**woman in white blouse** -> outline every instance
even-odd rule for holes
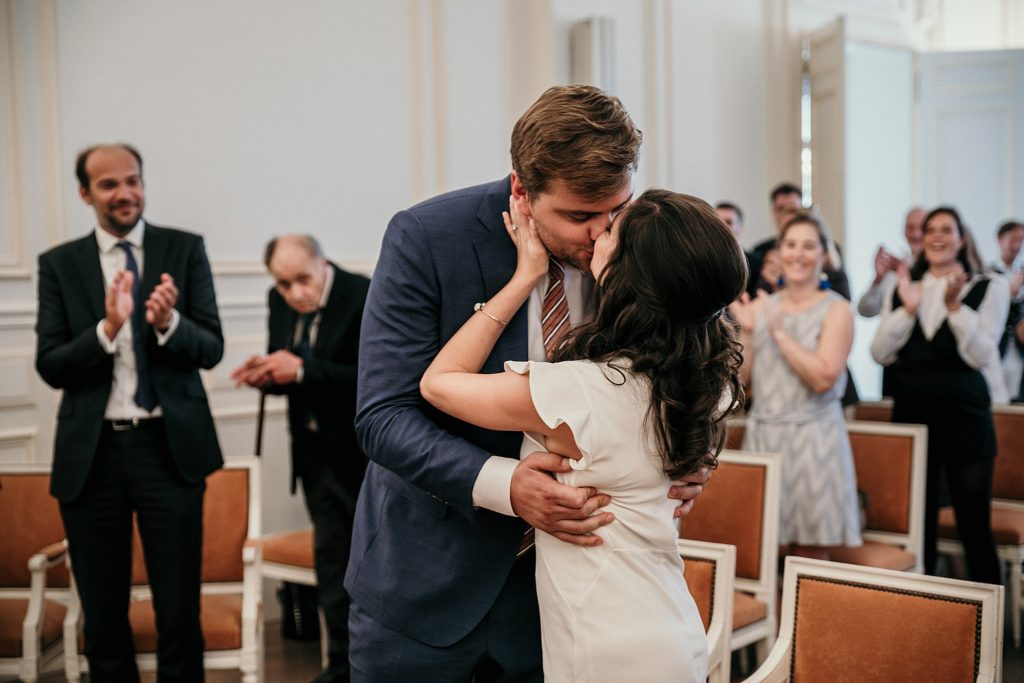
[[[997,357],[997,345],[1007,313],[1005,287],[977,273],[965,254],[965,229],[956,210],[941,206],[931,211],[925,221],[922,253],[912,268],[901,267],[898,280],[886,296],[882,319],[872,345],[872,356],[889,369],[894,403],[893,422],[925,424],[929,427],[924,560],[926,573],[935,573],[940,481],[945,481],[956,515],[958,533],[963,545],[971,580],[1000,584],[1001,575],[990,524],[991,483],[996,446],[989,387],[982,371]]]

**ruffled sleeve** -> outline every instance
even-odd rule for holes
[[[593,446],[594,439],[586,380],[580,362],[553,363],[533,361],[507,361],[504,369],[523,375],[529,375],[531,395],[535,407],[542,420],[552,430],[563,424],[567,424],[582,455],[579,460],[569,459],[570,465],[575,470],[585,469],[594,462]]]

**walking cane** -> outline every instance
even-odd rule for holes
[[[262,450],[262,443],[263,429],[265,414],[265,409],[266,393],[262,390],[259,391],[259,400],[254,453],[257,456],[261,456]]]

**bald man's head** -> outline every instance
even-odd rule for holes
[[[317,241],[313,236],[293,234],[274,238],[268,244],[265,251],[264,261],[275,282],[275,287],[290,307],[299,313],[311,313],[320,307],[329,266]]]

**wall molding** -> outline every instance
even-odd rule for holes
[[[22,374],[20,384],[25,388],[20,393],[0,394],[0,409],[28,407],[33,408],[38,406],[36,390],[40,383],[34,368],[34,350],[30,349],[0,351],[0,377],[4,378],[2,385],[4,392],[14,383],[13,373],[17,372]]]
[[[34,427],[24,427],[20,428],[0,429],[0,463],[35,463],[38,437],[38,429]],[[20,451],[21,455],[17,457],[9,457],[10,452],[18,453],[19,446],[23,446]]]

